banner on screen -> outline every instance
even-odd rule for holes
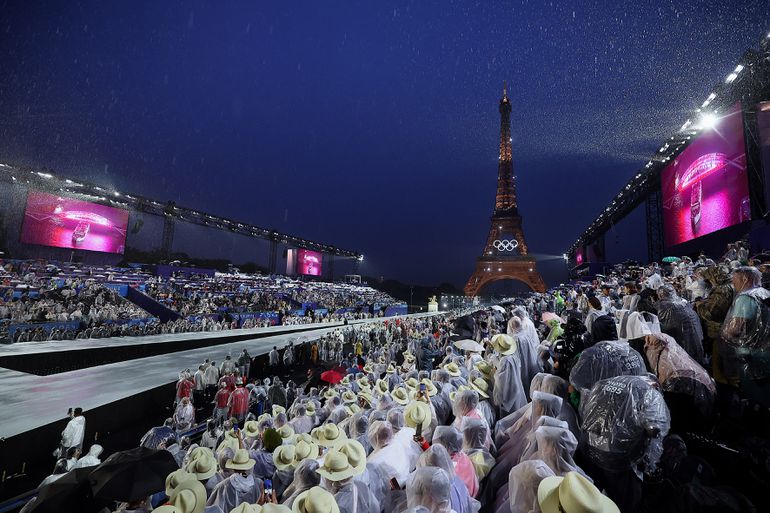
[[[322,253],[303,249],[297,249],[297,257],[296,270],[297,274],[313,276],[320,276],[322,267]]]
[[[741,107],[738,103],[726,114],[720,117],[714,127],[704,131],[672,162],[662,171],[663,221],[666,246],[673,246],[716,231],[750,220],[750,205]]]
[[[123,254],[125,247],[125,242],[129,211],[38,191],[29,191],[21,235],[22,243]]]

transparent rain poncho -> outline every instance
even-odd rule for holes
[[[662,331],[672,336],[696,361],[700,362],[704,361],[703,338],[703,333],[700,319],[688,302],[678,296],[671,285],[664,285],[658,291],[659,300],[655,306]]]
[[[761,287],[757,287],[742,292],[736,296],[722,326],[721,335],[720,351],[723,361],[724,372],[727,378],[735,383],[765,379],[770,377],[770,291]]]
[[[372,448],[368,439],[369,419],[363,412],[357,412],[351,418],[349,424],[349,432],[350,438],[360,442],[368,455]]]
[[[511,513],[528,513],[540,510],[537,493],[540,482],[546,478],[554,475],[553,471],[543,460],[530,460],[522,462],[510,470],[508,485],[508,496]]]
[[[468,456],[473,464],[477,476],[480,481],[484,479],[489,473],[495,464],[495,460],[487,449],[485,445],[489,435],[489,430],[485,423],[479,419],[468,419],[465,424],[463,431],[463,450]]]
[[[568,423],[570,429],[579,441],[581,431],[579,421],[576,412],[568,400],[568,383],[561,377],[553,375],[547,375],[543,380],[541,391],[549,393],[563,398],[561,409],[557,417],[562,420]]]
[[[317,472],[319,465],[318,461],[314,459],[305,459],[298,464],[294,471],[294,477],[292,482],[284,492],[284,499],[282,503],[290,508],[296,498],[300,493],[320,484],[321,476]]]
[[[661,333],[648,336],[644,347],[647,359],[661,386],[662,391],[692,396],[695,405],[705,417],[711,414],[716,394],[716,387],[714,382],[703,367],[701,367],[671,336]]]
[[[662,441],[668,432],[670,425],[670,414],[662,394],[655,388],[647,376],[619,376],[598,382],[591,391],[589,399],[585,404],[582,427],[585,453],[595,464],[609,471],[633,469],[637,471],[638,463],[642,463],[648,468],[654,468],[662,453]]]
[[[569,425],[565,422],[556,418],[547,416],[541,416],[535,424],[532,431],[527,436],[527,440],[520,461],[532,460],[538,450],[537,440],[535,436],[537,429],[543,426],[554,427],[566,430],[569,430]],[[579,439],[576,439],[579,444]]]
[[[376,451],[388,445],[392,442],[394,434],[392,427],[387,421],[375,421],[369,426],[368,433],[368,437],[373,451]]]
[[[646,374],[646,369],[642,356],[626,342],[616,341],[599,342],[583,351],[571,371],[569,380],[572,385],[580,390],[581,395],[585,396],[596,383],[601,380],[624,375],[640,376]]]
[[[542,460],[553,470],[555,475],[562,476],[569,472],[578,472],[591,481],[591,479],[574,461],[573,457],[578,445],[578,441],[570,431],[562,427],[555,427],[543,425],[537,428],[535,432],[535,438],[537,445],[537,450],[531,457],[532,460]]]
[[[444,446],[451,455],[461,451],[463,446],[463,438],[461,432],[457,429],[451,426],[438,426],[433,433],[432,444],[440,444]],[[479,420],[477,419],[468,419],[471,420]]]
[[[387,420],[390,424],[394,432],[398,432],[400,430],[404,427],[404,416],[402,408],[394,408],[388,412],[387,416]]]
[[[500,407],[501,416],[507,415],[515,411],[527,403],[527,398],[522,380],[522,363],[518,355],[514,354],[506,356],[502,356],[494,376],[494,386],[492,392],[492,399],[496,406]]]
[[[528,417],[530,413],[531,402],[510,414],[501,418],[494,426],[495,446],[500,447],[508,438],[507,431],[524,416]],[[537,373],[530,384],[530,397],[533,392],[541,390],[542,385],[545,379],[550,375],[546,373]]]
[[[409,479],[406,490],[407,504],[409,508],[425,507],[431,513],[449,513],[452,511],[451,498],[451,485],[450,478],[444,470],[436,467],[423,467],[416,470]]]

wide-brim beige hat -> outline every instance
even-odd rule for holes
[[[389,386],[388,382],[382,379],[378,379],[375,384],[375,392],[379,393],[381,395],[387,394],[389,391]]]
[[[347,438],[346,434],[335,424],[331,423],[327,423],[322,426],[318,427],[314,432],[319,445],[326,447],[331,447],[338,443],[339,441]]]
[[[303,441],[307,443],[314,443],[314,440],[310,433],[297,433],[294,435],[294,439],[293,441],[295,445],[299,443],[301,441]]]
[[[344,405],[344,408],[348,416],[351,416],[361,411],[361,407],[356,403],[349,403]]]
[[[269,503],[265,503],[265,504],[261,506],[261,510],[256,513],[291,513],[292,510],[287,506],[282,504]]]
[[[390,395],[393,400],[398,404],[404,406],[409,402],[409,394],[404,387],[398,387],[392,391]]]
[[[314,416],[316,412],[316,408],[315,404],[311,401],[310,401],[306,403],[305,404],[306,414],[309,416]]]
[[[233,458],[227,460],[225,467],[232,470],[249,470],[253,468],[255,464],[255,460],[250,458],[248,450],[244,449],[238,449],[234,454]]]
[[[212,459],[215,459],[214,453],[211,448],[199,446],[195,448],[190,452],[190,460],[193,460],[204,457]]]
[[[366,450],[361,443],[356,440],[350,439],[340,441],[335,447],[336,450],[344,453],[347,457],[350,464],[355,470],[355,475],[363,473],[366,468],[367,458]]]
[[[404,422],[408,427],[415,428],[420,424],[423,431],[428,428],[432,420],[432,412],[429,404],[421,401],[411,401],[406,407],[404,411]]]
[[[295,445],[281,445],[276,448],[273,453],[273,461],[277,470],[287,470],[295,468]]]
[[[496,334],[491,340],[491,344],[493,348],[503,355],[508,355],[512,354],[516,352],[517,346],[516,340],[512,337],[506,334]]]
[[[243,435],[250,438],[254,438],[259,436],[259,430],[257,421],[247,421],[244,425],[243,431]]]
[[[443,367],[445,371],[447,371],[448,374],[453,377],[458,377],[461,375],[461,371],[459,367],[456,363],[452,362],[449,362]]]
[[[404,383],[404,384],[408,389],[413,390],[417,389],[419,382],[416,378],[412,377],[413,378],[408,378]]]
[[[394,368],[393,364],[389,364],[385,372],[387,373],[385,374],[394,374],[396,371],[395,366]]]
[[[583,476],[573,471],[562,476],[550,476],[541,481],[537,491],[538,502],[543,513],[620,513],[619,509],[613,501],[604,495],[589,481]]]
[[[305,459],[314,459],[318,458],[319,452],[319,446],[312,441],[300,440],[295,444],[294,461],[295,466]]]
[[[433,397],[434,396],[438,393],[438,389],[437,388],[432,381],[426,378],[422,379],[419,384],[423,384],[426,386],[426,391],[429,397]],[[418,391],[419,389],[419,385],[418,386]]]
[[[340,510],[333,495],[319,486],[315,486],[306,491],[299,494],[292,504],[292,513],[340,513]]]
[[[479,377],[477,377],[470,382],[470,387],[477,392],[480,396],[484,398],[488,398],[489,387],[487,381]]]
[[[357,398],[356,394],[350,390],[346,391],[342,394],[342,399],[343,403],[352,403],[356,402]]]
[[[494,374],[494,368],[487,362],[482,360],[475,363],[474,365],[476,369],[489,378],[491,378]]]
[[[295,433],[294,430],[292,426],[288,424],[286,424],[282,426],[277,430],[283,440],[285,441],[288,439],[294,438],[293,437]]]
[[[356,467],[348,460],[348,456],[344,453],[336,449],[332,449],[325,454],[323,464],[317,470],[318,474],[332,481],[340,481],[360,474],[364,471]]]
[[[190,461],[185,468],[186,471],[194,475],[198,481],[205,481],[212,477],[217,472],[217,465],[216,461],[213,456],[201,456]]]
[[[205,487],[202,483],[196,480],[188,480],[181,483],[177,486],[169,497],[169,503],[183,513],[203,513],[207,500],[207,495]]]
[[[371,393],[366,392],[362,391],[358,395],[359,400],[363,400],[366,403],[371,407],[373,405],[374,399]]]
[[[249,504],[244,502],[239,505],[232,509],[231,509],[229,513],[261,513],[262,509],[260,505],[254,504]]]
[[[272,416],[276,416],[280,413],[284,413],[286,412],[286,408],[282,406],[278,405],[272,405]]]
[[[371,373],[373,373],[373,367],[371,363],[370,362],[366,364],[365,364],[363,368],[363,371],[368,374]]]
[[[166,496],[171,496],[174,489],[178,487],[181,483],[187,480],[196,480],[195,476],[191,473],[183,469],[180,469],[170,473],[166,478],[165,483],[165,490]]]
[[[339,394],[333,389],[329,388],[324,392],[323,397],[326,399],[331,399],[337,396]]]
[[[343,379],[338,383],[344,385],[349,385],[350,383],[350,374],[348,374],[343,377]]]
[[[368,379],[365,375],[364,377],[357,379],[356,381],[360,387],[369,388],[370,384]]]
[[[264,413],[257,418],[257,422],[259,423],[263,421],[268,419],[272,420],[273,416],[269,413]]]

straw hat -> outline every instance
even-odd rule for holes
[[[313,443],[313,438],[310,434],[306,433],[297,433],[294,437],[294,443],[295,445],[302,441],[306,442],[307,443]]]
[[[260,513],[262,508],[256,504],[249,504],[244,502],[237,506],[231,510],[230,509],[230,513]],[[153,510],[156,511],[158,510]]]
[[[293,439],[295,433],[293,428],[290,424],[285,424],[277,430],[284,442],[288,440]]]
[[[368,362],[364,365],[363,370],[366,374],[373,373],[373,367],[371,362]]]
[[[254,438],[259,436],[259,430],[257,421],[247,421],[244,425],[243,431],[243,435],[250,438]]]
[[[356,380],[359,386],[365,388],[369,388],[370,384],[368,378],[365,376],[362,377]]]
[[[419,425],[421,425],[423,430],[429,427],[432,417],[431,407],[426,403],[419,401],[411,401],[406,407],[404,411],[404,419],[405,423],[408,427],[415,428]]]
[[[385,372],[388,374],[394,374],[396,371],[395,366],[394,368],[393,364],[389,364]]]
[[[305,403],[306,413],[309,417],[315,415],[316,411],[316,407],[314,402],[310,401],[309,401]]]
[[[356,394],[350,390],[346,391],[342,394],[342,399],[343,403],[352,403],[356,402],[357,398]]]
[[[276,416],[280,413],[284,413],[286,412],[286,408],[282,406],[273,404],[275,405],[272,405],[272,416]]]
[[[153,512],[162,513],[183,513],[182,510],[170,504],[165,504],[153,509]]]
[[[424,384],[426,387],[426,393],[427,391],[429,397],[431,397],[435,396],[438,392],[438,390],[432,381],[426,378],[422,379],[419,384]]]
[[[273,416],[269,413],[264,413],[257,418],[257,422],[259,423],[267,419],[268,419],[272,420]]]
[[[405,384],[407,388],[413,390],[417,389],[419,383],[417,379],[413,377],[411,377],[405,381]]]
[[[487,381],[479,377],[475,377],[470,383],[471,388],[477,392],[478,392],[480,396],[484,398],[488,398],[490,396],[488,395],[489,387]]]
[[[295,450],[294,455],[294,466],[298,465],[302,461],[306,459],[316,459],[319,454],[319,448],[317,444],[303,440],[299,440],[294,447]]]
[[[334,389],[330,388],[324,392],[323,397],[328,400],[333,398],[337,396],[338,395],[336,391]]]
[[[344,406],[348,416],[351,416],[361,411],[361,407],[356,403],[349,403]]]
[[[409,402],[409,395],[407,391],[404,387],[399,386],[391,392],[391,396],[396,403],[403,406]]]
[[[476,362],[475,367],[478,370],[488,378],[492,378],[494,374],[494,368],[488,362],[481,360],[483,361]]]
[[[326,447],[331,447],[337,444],[341,440],[348,438],[343,431],[339,429],[337,425],[332,423],[326,423],[315,431],[319,446],[320,445]]]
[[[182,513],[203,513],[207,500],[207,495],[206,490],[203,484],[196,480],[188,480],[181,483],[177,486],[169,497],[169,503],[173,505],[176,509]]]
[[[454,362],[449,362],[444,366],[444,370],[446,370],[450,376],[455,377],[457,377],[461,375],[461,371],[458,365]]]
[[[212,477],[217,472],[217,463],[213,456],[201,456],[190,461],[185,468],[186,471],[194,475],[197,481],[205,481]]]
[[[449,397],[450,395],[450,401],[454,403],[457,395],[459,392],[472,389],[469,387],[464,385],[460,385],[455,391],[450,392]]]
[[[350,383],[350,374],[348,374],[343,377],[343,378],[339,383],[343,385],[349,385]]]
[[[166,495],[170,497],[175,489],[183,482],[187,480],[196,480],[195,475],[192,474],[183,469],[180,469],[170,473],[166,478],[165,483],[165,491]]]
[[[379,393],[381,395],[387,394],[389,390],[389,387],[388,382],[382,379],[378,379],[375,384],[375,392]]]
[[[356,440],[348,439],[340,442],[335,448],[338,451],[346,455],[350,464],[356,471],[356,475],[362,473],[366,467],[367,457],[366,450],[361,443]]]
[[[274,450],[273,455],[273,462],[278,470],[286,470],[293,469],[295,465],[295,445],[281,445]]]
[[[370,393],[362,391],[358,395],[359,400],[363,399],[369,406],[370,408],[373,404],[374,399],[371,393]]]
[[[323,463],[317,470],[318,474],[332,481],[339,481],[361,474],[364,468],[354,466],[349,460],[347,454],[336,449],[332,449],[325,455]]]
[[[297,496],[292,505],[292,513],[341,513],[333,495],[319,486],[315,486]]]
[[[537,496],[542,513],[620,513],[619,509],[613,501],[604,495],[591,483],[579,473],[572,471],[563,476],[551,476],[544,479],[539,485]]]
[[[292,510],[289,507],[282,504],[266,503],[261,507],[261,510],[257,513],[291,513]]]
[[[223,440],[219,445],[216,450],[217,453],[219,453],[225,449],[229,448],[233,450],[233,452],[237,451],[240,447],[240,444],[237,438],[225,436]]]
[[[503,355],[508,355],[512,354],[516,352],[517,346],[516,340],[512,337],[508,335],[504,334],[499,334],[492,337],[491,344],[493,348]]]
[[[244,449],[238,449],[234,454],[233,458],[227,460],[225,467],[231,470],[249,470],[253,468],[255,464],[255,460],[250,458],[248,450]]]
[[[413,355],[406,353],[404,355],[404,359],[405,363],[412,363],[415,361],[415,357]]]
[[[198,446],[193,449],[190,453],[190,460],[193,460],[204,457],[208,458],[215,459],[214,453],[210,448]]]

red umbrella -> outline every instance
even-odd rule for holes
[[[344,374],[340,373],[335,370],[329,370],[322,373],[320,377],[321,380],[327,382],[331,384],[336,384],[340,382],[344,378]]]

